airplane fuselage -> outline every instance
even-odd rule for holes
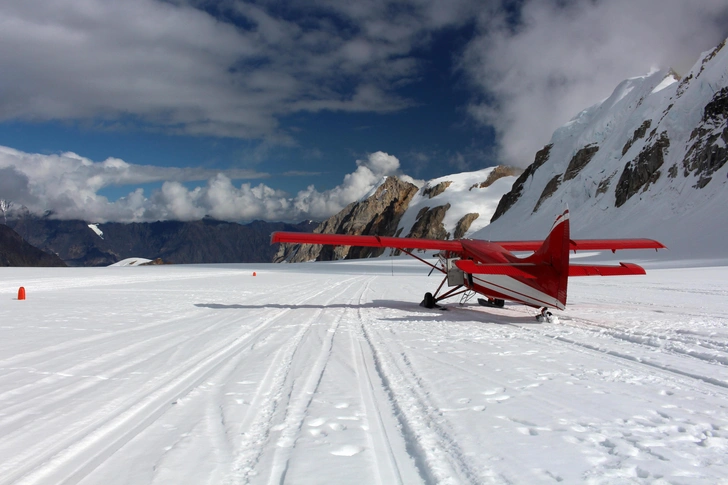
[[[558,293],[557,282],[560,278],[554,278],[555,274],[565,268],[555,268],[547,262],[542,262],[534,266],[524,267],[524,271],[529,273],[530,278],[523,278],[518,276],[490,274],[469,274],[465,279],[465,286],[474,291],[494,299],[510,300],[529,306],[538,308],[543,307],[564,309],[566,305],[553,296]],[[520,258],[496,243],[479,240],[463,240],[463,258],[473,260],[483,264],[511,264],[517,266],[526,262],[530,258]],[[568,268],[568,253],[565,267]]]

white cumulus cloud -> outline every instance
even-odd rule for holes
[[[241,170],[215,171],[211,170],[155,167],[130,164],[114,157],[98,163],[73,153],[54,155],[32,154],[0,146],[0,199],[11,202],[14,207],[26,206],[33,214],[41,215],[51,211],[53,217],[61,219],[79,219],[95,222],[115,221],[130,222],[165,220],[196,220],[208,215],[218,219],[237,221],[265,220],[298,221],[306,219],[323,220],[371,192],[386,176],[393,175],[414,183],[419,183],[399,172],[400,163],[396,157],[382,152],[371,153],[366,159],[356,161],[356,169],[345,176],[341,184],[329,190],[320,192],[312,185],[293,196],[260,183],[252,184],[248,182],[237,185],[232,182],[236,178],[265,178],[267,174]],[[138,184],[163,181],[161,188],[147,195],[141,188],[113,202],[98,192],[112,185]],[[205,180],[204,184],[191,188],[181,182]]]

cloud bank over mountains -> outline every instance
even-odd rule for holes
[[[581,111],[609,96],[616,86],[625,79],[647,74],[652,69],[674,68],[682,75],[698,60],[700,52],[710,50],[728,36],[728,4],[723,0],[702,0],[696,3],[677,0],[539,1],[524,1],[517,24],[503,9],[483,10],[478,17],[478,35],[469,43],[460,64],[483,96],[469,106],[470,113],[481,123],[495,127],[498,138],[500,162],[523,167],[532,162],[536,151],[549,142],[552,133]]]
[[[233,179],[267,178],[267,174],[241,170],[215,171],[180,168],[165,168],[130,164],[118,159],[108,159],[102,162],[95,162],[72,153],[57,155],[31,154],[0,146],[0,198],[18,208],[25,205],[32,213],[41,214],[52,207],[52,217],[63,219],[80,219],[96,222],[116,221],[121,222],[135,222],[165,220],[194,220],[209,216],[222,220],[247,221],[258,219],[283,221],[322,220],[369,193],[388,175],[397,175],[414,183],[421,183],[399,173],[400,162],[397,158],[382,152],[371,153],[365,160],[357,160],[355,170],[345,176],[341,184],[330,190],[318,192],[313,185],[293,196],[259,183],[255,185],[250,183],[234,184]],[[161,188],[147,195],[141,187],[114,202],[99,194],[102,189],[114,185],[141,184],[164,181]],[[182,182],[206,180],[205,184],[190,188]]]

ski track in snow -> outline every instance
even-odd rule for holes
[[[488,483],[717,483],[728,474],[728,321],[724,315],[728,269],[660,270],[640,279],[623,278],[579,280],[570,286],[570,305],[555,324],[536,324],[533,310],[512,304],[501,310],[448,302],[446,311],[421,309],[416,302],[438,282],[413,273],[411,263],[398,261],[389,268],[380,261],[346,266],[304,265],[258,265],[255,279],[246,265],[143,268],[73,269],[45,273],[31,269],[8,269],[0,276],[0,412],[0,485],[82,483],[279,484],[286,483],[465,484]],[[28,301],[14,301],[8,288],[22,284],[28,289]],[[344,274],[359,266],[361,274]]]
[[[339,322],[337,318],[329,328],[318,355],[305,380],[304,389],[300,390],[294,399],[293,395],[295,382],[289,379],[297,352],[305,335],[311,332],[314,324],[320,319],[325,307],[343,294],[351,291],[354,283],[350,281],[343,289],[339,289],[308,320],[288,343],[285,347],[278,351],[273,363],[268,370],[252,400],[251,411],[255,412],[255,416],[251,419],[246,433],[231,476],[225,481],[231,483],[248,483],[263,450],[260,445],[268,439],[273,430],[280,435],[277,440],[269,483],[282,483],[287,467],[287,458],[281,449],[288,449],[292,447],[300,430],[305,412],[315,391],[326,363],[326,359],[331,349],[331,340]],[[274,425],[276,410],[285,413],[284,423],[278,425]]]
[[[229,358],[239,352],[276,319],[267,319],[255,328],[233,337],[233,342],[221,341],[211,349],[207,349],[192,358],[188,357],[184,366],[158,378],[161,382],[151,382],[139,393],[143,399],[132,402],[122,397],[107,404],[102,413],[93,413],[85,420],[74,424],[60,441],[53,436],[28,449],[15,460],[7,462],[0,469],[4,483],[41,483],[53,475],[55,483],[69,483],[84,475],[161,415],[178,396],[183,396],[210,376]],[[124,359],[124,364],[113,369],[113,375],[134,367],[149,357],[140,350],[158,339],[168,341],[155,351],[159,356],[180,344],[173,337],[181,332],[173,332],[120,349],[109,355],[68,368],[55,374],[59,376],[74,376],[88,368],[99,366],[110,360]],[[86,380],[74,386],[66,385],[54,392],[40,394],[44,404],[30,409],[29,414],[51,414],[54,407],[81,392],[92,392],[93,383]],[[22,394],[24,388],[32,389],[47,382],[45,378],[40,381],[9,392],[15,397]],[[126,361],[126,357],[134,352],[141,353],[141,358],[136,361]],[[11,414],[12,419],[24,418],[22,411],[19,416]],[[108,413],[112,417],[99,419],[99,415]],[[214,324],[202,332],[208,332],[215,328]],[[12,434],[6,434],[5,438],[12,439]],[[16,433],[21,434],[24,428],[19,428]],[[56,421],[64,420],[64,416],[59,416]],[[20,404],[25,407],[28,400]],[[6,408],[12,413],[12,408]],[[52,419],[48,424],[54,424]]]

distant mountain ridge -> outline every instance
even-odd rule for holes
[[[113,223],[93,224],[91,228],[87,222],[78,220],[60,220],[26,216],[15,219],[8,218],[7,224],[32,245],[57,255],[70,266],[106,266],[131,257],[151,259],[160,258],[166,262],[179,264],[208,263],[270,262],[277,249],[270,245],[270,233],[281,230],[309,232],[318,224],[308,221],[297,224],[256,221],[246,225],[209,219],[188,222],[172,221],[163,221],[151,223]]]
[[[23,240],[21,236],[4,224],[0,224],[0,267],[63,267],[67,265],[56,255],[47,253],[35,247]]]

